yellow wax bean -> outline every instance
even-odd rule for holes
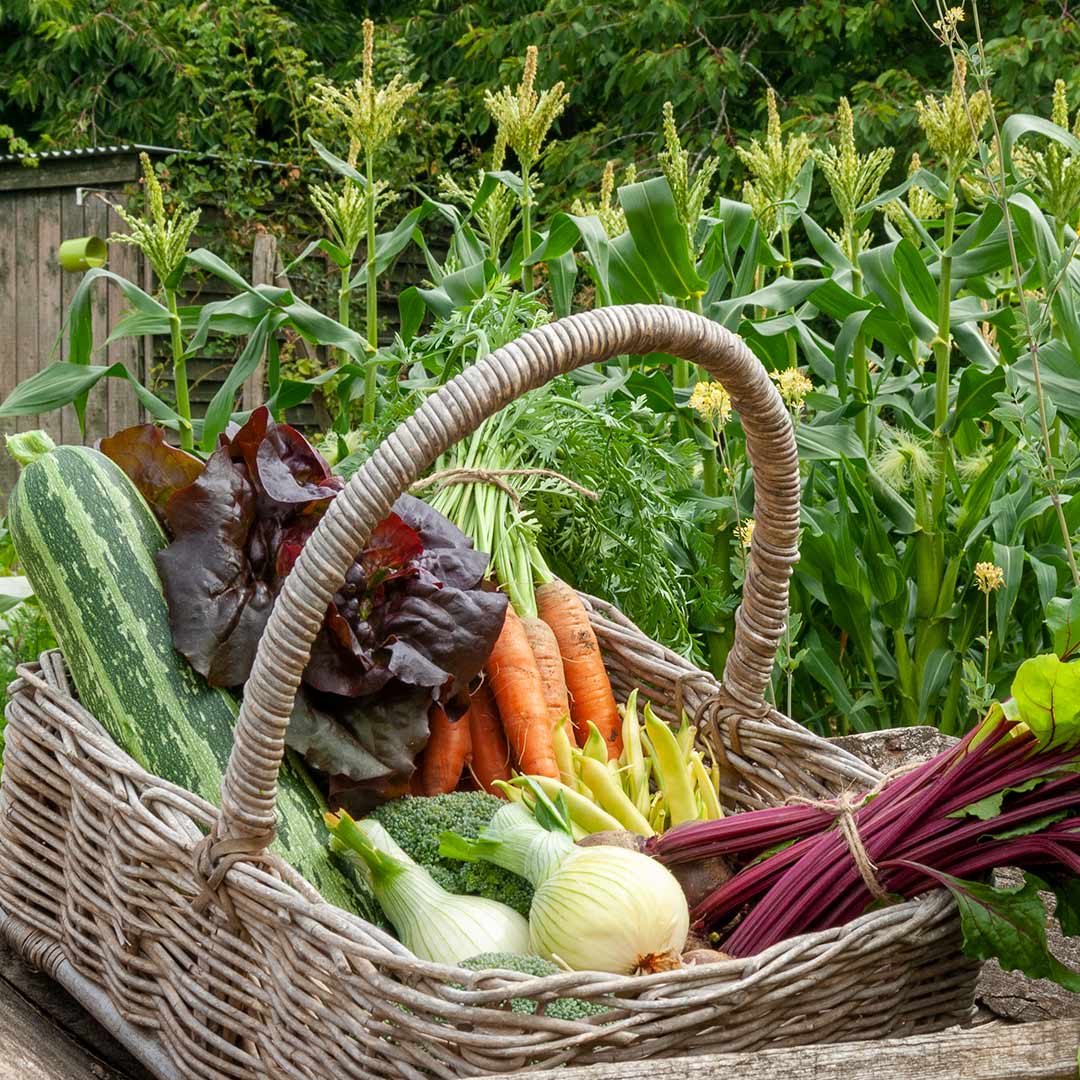
[[[607,744],[596,725],[590,721],[588,724],[589,732],[584,745],[581,749],[582,753],[606,766],[608,762]]]
[[[647,772],[643,752],[640,723],[637,708],[637,689],[630,693],[624,710],[623,727],[623,740],[627,771],[625,784],[629,797],[641,814],[647,815],[650,802]]]
[[[683,750],[676,736],[667,725],[653,714],[647,703],[644,710],[645,726],[654,754],[654,765],[663,776],[663,787],[672,826],[697,819],[697,812],[690,769]]]
[[[684,758],[688,763],[690,753],[693,748],[697,732],[696,726],[692,726],[689,722],[687,715],[684,710],[682,715],[682,719],[680,727],[677,734],[678,743],[683,753]]]
[[[700,817],[704,820],[715,820],[723,817],[724,813],[710,775],[706,768],[701,753],[695,750],[691,752],[691,771],[697,786],[697,792],[701,805]]]
[[[653,797],[651,803],[648,817],[652,828],[658,833],[662,833],[665,829],[667,812],[665,799],[662,792],[657,792]]]
[[[554,802],[560,794],[564,796],[572,821],[578,825],[588,834],[604,831],[624,829],[624,825],[587,797],[552,778],[536,776],[532,778],[550,799]]]
[[[577,777],[574,769],[572,747],[568,734],[567,727],[569,721],[568,716],[563,716],[556,722],[552,736],[552,744],[562,783],[575,790],[578,786]]]
[[[652,836],[654,831],[647,820],[629,799],[604,765],[591,758],[582,755],[579,760],[583,780],[587,783],[601,807],[620,822],[620,826],[642,836]]]

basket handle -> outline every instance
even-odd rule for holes
[[[345,573],[398,496],[409,488],[437,457],[514,399],[565,372],[623,354],[665,353],[700,364],[725,385],[743,424],[754,479],[756,524],[734,638],[723,676],[724,693],[731,703],[756,715],[764,710],[763,697],[787,615],[789,575],[797,558],[800,488],[797,452],[790,417],[765,369],[738,336],[699,315],[657,304],[603,308],[554,321],[500,348],[447,383],[383,441],[335,499],[300,554],[271,612],[248,680],[222,789],[220,815],[201,855],[224,876],[218,860],[233,861],[242,854],[261,854],[274,835],[277,774],[283,757],[285,735],[297,689],[330,600],[344,580]]]

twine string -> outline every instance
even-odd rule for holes
[[[517,510],[521,511],[521,500],[516,490],[506,481],[506,477],[516,476],[521,477],[534,476],[550,478],[568,487],[581,496],[596,501],[601,497],[598,493],[579,484],[555,470],[539,468],[490,469],[461,467],[441,470],[415,482],[409,490],[414,493],[436,485],[437,490],[454,483],[485,483],[493,485],[508,495]]]
[[[862,880],[873,898],[879,901],[887,900],[889,895],[877,878],[877,867],[870,858],[862,841],[855,819],[855,811],[864,804],[867,794],[854,798],[846,792],[835,799],[821,800],[800,796],[789,797],[785,802],[789,805],[800,805],[830,813],[835,817],[837,826],[847,846]]]

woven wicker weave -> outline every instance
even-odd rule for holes
[[[0,807],[0,904],[5,934],[42,963],[73,969],[80,986],[102,988],[108,1007],[164,1050],[179,1077],[401,1078],[448,1077],[535,1067],[904,1034],[961,1023],[970,1014],[976,966],[961,956],[955,908],[942,892],[865,915],[842,928],[786,941],[753,958],[639,977],[570,972],[545,978],[467,972],[421,961],[383,931],[326,904],[265,848],[273,828],[276,779],[291,702],[328,601],[373,527],[434,458],[511,400],[562,372],[620,354],[662,352],[697,362],[724,382],[742,419],[754,472],[756,521],[744,594],[722,687],[599,601],[585,598],[618,696],[637,685],[669,719],[684,707],[704,726],[722,771],[724,800],[732,810],[771,805],[791,794],[824,795],[877,780],[876,773],[767,706],[763,697],[786,616],[788,579],[797,554],[799,475],[791,422],[763,368],[736,336],[697,316],[663,306],[607,308],[555,322],[499,350],[449,383],[385,441],[339,495],[299,559],[270,618],[246,692],[219,810],[136,765],[73,698],[58,652],[22,669],[10,692]],[[577,1022],[546,1017],[543,1003],[567,995],[602,1002],[613,1010],[598,1020]],[[214,874],[222,879],[214,902],[198,914],[191,904]],[[541,1009],[529,1016],[505,1008],[507,997],[535,999]]]

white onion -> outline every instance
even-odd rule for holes
[[[664,866],[647,856],[627,849],[599,846],[574,849],[536,890],[530,911],[530,935],[533,951],[548,959],[557,960],[576,970],[593,970],[624,974],[661,967],[680,954],[689,932],[689,914],[685,897],[677,880]]]

